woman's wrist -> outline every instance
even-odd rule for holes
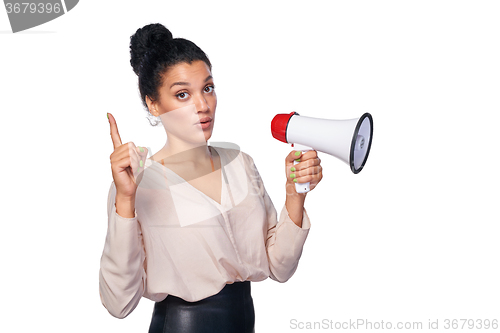
[[[298,227],[302,227],[302,221],[303,213],[305,198],[307,193],[296,193],[295,189],[293,188],[293,193],[290,189],[289,183],[287,186],[287,192],[285,205],[288,212],[290,218]],[[296,187],[294,183],[290,184]]]
[[[116,213],[122,217],[127,218],[134,218],[135,216],[135,196],[133,197],[123,197],[118,194],[117,194],[115,202],[116,208]]]

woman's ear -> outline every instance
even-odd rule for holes
[[[158,111],[156,107],[156,103],[152,102],[150,98],[146,94],[145,100],[148,107],[149,111],[153,116],[158,117],[159,115]]]

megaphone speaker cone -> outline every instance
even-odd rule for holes
[[[349,162],[352,172],[356,174],[360,172],[363,168],[365,164],[369,154],[371,146],[373,134],[373,117],[368,113],[364,113],[359,119],[356,126],[351,142],[350,155]]]

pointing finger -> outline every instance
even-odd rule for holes
[[[115,118],[109,113],[107,113],[108,115],[110,126],[110,130],[111,138],[113,143],[114,149],[122,145],[120,136],[118,130]]]

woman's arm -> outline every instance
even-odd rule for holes
[[[269,276],[273,279],[280,282],[286,282],[296,271],[310,227],[310,221],[305,209],[304,204],[307,193],[297,193],[295,189],[295,182],[299,183],[310,182],[310,190],[314,189],[322,177],[320,161],[315,150],[303,154],[299,151],[291,151],[285,160],[287,180],[286,185],[286,201],[280,215],[279,221],[276,223],[277,218],[275,209],[263,185],[261,190],[268,213],[268,232],[266,244],[271,275]],[[294,165],[294,160],[297,160],[298,164]]]
[[[114,183],[112,183],[108,197],[108,230],[100,264],[99,279],[99,290],[102,303],[111,315],[117,318],[125,318],[135,309],[144,293],[146,281],[146,275],[144,267],[145,259],[145,252],[140,225],[136,217],[135,209],[131,212],[126,210],[131,209],[131,202],[119,201],[115,202],[116,190]],[[124,217],[119,214],[124,214],[131,217]]]
[[[265,241],[265,245],[268,261],[269,270],[271,279],[280,282],[285,282],[293,275],[297,268],[304,244],[308,234],[310,226],[310,222],[303,204],[304,196],[291,196],[287,199],[287,203],[283,207],[278,217],[276,210],[265,188],[262,180],[252,158],[248,154],[243,154],[246,163],[251,168],[252,186],[257,190],[256,194],[261,197],[262,202],[265,214],[265,220],[267,231]],[[288,203],[293,217],[300,225],[293,221],[287,208]]]

